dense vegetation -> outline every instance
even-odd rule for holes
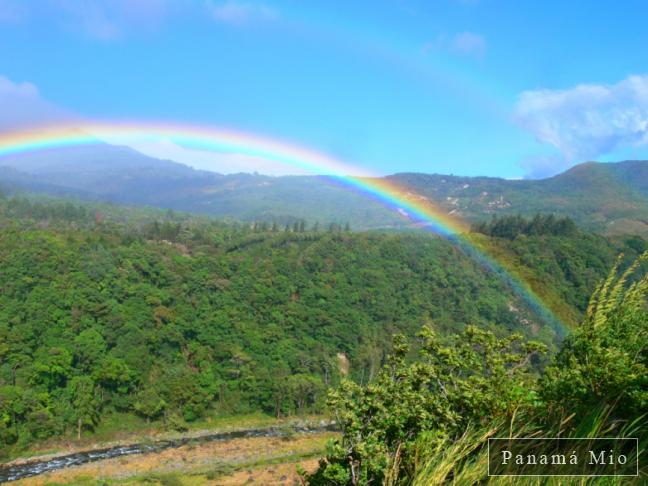
[[[0,290],[0,442],[15,449],[53,435],[88,432],[108,416],[127,413],[177,429],[209,413],[225,414],[258,411],[281,415],[324,410],[326,388],[337,385],[345,375],[361,385],[376,377],[388,351],[389,336],[398,332],[412,338],[422,324],[432,324],[441,337],[464,331],[468,323],[502,338],[514,331],[554,346],[552,335],[503,283],[449,242],[426,234],[355,233],[340,225],[276,224],[226,224],[158,210],[138,210],[125,223],[119,207],[9,198],[0,201]],[[571,294],[575,313],[586,306],[586,298],[611,264],[620,245],[631,253],[646,242],[614,242],[581,233],[574,235],[521,235],[513,240],[492,238],[537,271],[550,273],[554,292]]]
[[[508,306],[516,298],[498,281],[447,242],[424,235],[388,235],[354,234],[335,227],[308,232],[303,224],[284,228],[161,221],[134,228],[103,221],[75,206],[50,207],[24,201],[4,201],[0,253],[3,265],[0,277],[0,437],[4,444],[22,444],[70,429],[90,429],[107,414],[129,412],[176,427],[202,416],[209,408],[223,414],[259,410],[278,415],[322,409],[325,386],[335,383],[350,361],[351,375],[360,382],[369,380],[381,364],[388,336],[396,331],[412,335],[419,323],[434,319],[446,330],[457,329],[456,322],[472,322],[503,333],[517,326],[520,314],[529,317],[521,306],[514,313]]]
[[[521,235],[530,236],[550,235],[551,236],[574,236],[578,231],[576,224],[569,217],[557,218],[552,214],[544,215],[538,214],[531,219],[526,219],[519,215],[515,216],[493,217],[491,221],[474,223],[471,228],[472,231],[481,233],[489,236],[513,240]]]
[[[571,219],[557,217],[551,215],[537,215],[529,219],[518,216],[493,217],[489,222],[473,224],[472,231],[489,236],[488,244],[489,250],[500,254],[500,258],[512,260],[519,266],[530,270],[526,280],[532,282],[537,292],[542,295],[545,302],[557,297],[561,304],[568,303],[568,309],[578,309],[577,314],[563,316],[566,322],[578,323],[587,306],[590,294],[598,282],[612,265],[616,254],[625,253],[625,266],[648,249],[648,243],[645,239],[635,236],[623,236],[607,238],[579,230]],[[548,295],[543,291],[548,287],[554,294]]]
[[[321,461],[319,470],[306,478],[311,485],[407,484],[484,484],[487,480],[487,438],[499,436],[518,437],[638,437],[642,459],[648,444],[648,335],[645,330],[648,319],[648,273],[642,276],[639,263],[648,260],[646,253],[619,276],[617,267],[594,293],[582,324],[565,342],[560,352],[539,376],[534,370],[533,360],[547,349],[539,343],[524,340],[519,334],[499,339],[491,332],[469,327],[459,337],[443,339],[427,326],[420,332],[419,357],[411,364],[404,359],[407,349],[405,336],[397,336],[393,353],[374,381],[364,387],[346,380],[328,399],[344,435],[330,444],[327,457]],[[604,484],[627,484],[626,478],[606,479]],[[646,471],[644,467],[635,484],[644,484]],[[514,478],[500,478],[502,484],[517,484]],[[547,478],[541,478],[531,484],[547,484]]]

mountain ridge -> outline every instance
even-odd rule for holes
[[[104,145],[94,145],[15,155],[0,160],[0,184],[12,190],[24,190],[125,204],[145,205],[249,221],[260,220],[287,222],[297,219],[307,219],[311,221],[349,223],[357,229],[406,228],[410,224],[399,213],[326,176],[270,176],[253,173],[224,174],[194,169],[181,163],[149,157],[127,147]],[[463,176],[409,172],[395,173],[384,178],[406,186],[437,203],[444,211],[471,222],[512,214],[531,216],[539,212],[549,212],[571,217],[581,226],[591,231],[610,234],[621,233],[648,234],[648,161],[630,160],[613,163],[585,162],[547,179],[514,180],[485,176]]]

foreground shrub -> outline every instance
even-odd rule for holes
[[[448,342],[441,342],[431,329],[425,328],[420,332],[421,345],[418,358],[412,365],[404,362],[408,349],[402,336],[396,337],[392,356],[373,382],[363,387],[346,380],[330,397],[329,403],[342,430],[342,437],[331,444],[317,471],[306,478],[310,485],[427,484],[483,484],[490,481],[487,475],[487,437],[639,437],[640,465],[648,447],[648,311],[646,307],[648,275],[637,276],[642,264],[648,260],[647,252],[620,275],[617,264],[592,296],[585,321],[566,341],[558,354],[539,378],[529,364],[546,349],[538,343],[524,341],[518,334],[501,340],[490,332],[471,327]],[[529,479],[525,484],[564,484],[548,478]],[[519,484],[519,478],[499,479],[497,484]],[[634,484],[646,484],[644,470]],[[607,478],[605,484],[623,484],[615,478]],[[598,480],[584,478],[577,484],[589,484]]]
[[[648,273],[641,278],[636,278],[637,271],[642,263],[648,261],[647,252],[619,276],[618,263],[605,281],[597,288],[590,301],[586,318],[580,327],[568,337],[553,364],[546,371],[542,381],[541,393],[547,404],[549,414],[560,418],[574,414],[581,415],[596,407],[610,406],[613,418],[621,420],[648,414],[648,312],[646,308],[646,296],[648,292]],[[628,285],[628,281],[634,277],[635,281]]]
[[[536,398],[529,364],[533,356],[546,350],[543,344],[523,341],[519,334],[499,340],[493,333],[470,326],[445,345],[430,328],[424,328],[419,335],[421,342],[418,361],[408,365],[404,359],[408,349],[402,336],[396,336],[393,354],[374,382],[364,387],[349,381],[343,382],[339,389],[330,395],[329,403],[343,432],[342,438],[330,444],[326,459],[321,461],[319,470],[309,478],[310,484],[378,484],[385,480],[387,473],[408,477],[416,467],[417,458],[414,452],[424,444],[426,448],[433,448],[451,438],[458,436],[471,423],[480,424],[512,416],[516,411],[531,407]]]

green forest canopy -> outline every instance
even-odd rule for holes
[[[74,204],[40,203],[14,198],[0,202],[0,258],[3,262],[0,285],[0,442],[17,446],[71,430],[91,429],[108,414],[133,413],[177,428],[208,413],[261,411],[277,415],[323,410],[326,387],[337,384],[344,372],[339,361],[349,359],[352,379],[364,384],[381,368],[392,333],[402,333],[411,338],[424,323],[444,335],[457,333],[469,323],[502,336],[517,332],[553,345],[551,332],[534,321],[534,315],[497,279],[445,240],[421,233],[355,233],[336,225],[319,229],[302,222],[281,227],[267,223],[250,225],[228,224],[167,213],[139,211],[134,224]],[[582,316],[592,289],[610,266],[621,247],[632,257],[645,243],[642,239],[611,240],[577,231],[569,234],[525,234],[501,243],[540,276]]]

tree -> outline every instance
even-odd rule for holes
[[[76,423],[77,429],[77,438],[80,439],[82,428],[85,426],[92,428],[96,425],[99,419],[99,413],[100,401],[97,396],[94,382],[89,376],[76,376],[69,381],[68,388],[68,393],[72,415]]]
[[[146,387],[136,395],[133,407],[139,414],[147,418],[147,422],[160,416],[165,409],[167,404],[157,391],[152,387]]]
[[[291,389],[289,381],[289,371],[284,367],[278,367],[273,376],[271,383],[271,393],[273,404],[273,413],[276,418],[280,418],[284,412],[285,402],[290,393]]]
[[[163,399],[166,405],[165,409],[169,409],[173,413],[187,421],[191,422],[201,417],[207,408],[213,397],[209,392],[200,386],[200,375],[186,366],[178,365],[165,370],[161,377],[160,390],[160,395]]]
[[[412,472],[415,447],[422,434],[427,434],[426,439],[433,442],[458,435],[470,423],[479,423],[510,416],[521,408],[531,407],[536,397],[529,385],[533,382],[529,364],[533,356],[546,351],[546,346],[530,341],[525,341],[517,333],[501,340],[490,332],[469,325],[462,334],[444,344],[430,327],[424,327],[420,333],[419,361],[407,365],[405,357],[409,349],[403,335],[395,336],[393,353],[375,381],[363,387],[345,379],[339,389],[330,394],[329,404],[342,431],[342,438],[333,442],[319,468],[309,479],[311,484],[380,484],[388,468],[402,468],[405,476]]]
[[[40,354],[37,358],[33,365],[32,383],[43,385],[46,389],[51,390],[55,388],[64,386],[66,381],[72,370],[72,354],[67,349],[58,347],[53,347],[45,352]]]
[[[26,416],[28,409],[25,399],[25,395],[24,391],[21,387],[13,386],[0,386],[0,437],[4,443],[13,443],[18,437],[18,426],[21,420]]]
[[[101,362],[93,374],[93,377],[103,390],[124,394],[130,389],[133,384],[133,373],[126,363],[122,360],[111,356],[106,356]]]
[[[74,356],[76,364],[82,369],[87,372],[92,370],[100,360],[106,351],[106,344],[101,334],[95,329],[86,329],[77,336],[74,341],[75,345]]]
[[[567,217],[563,218],[558,218],[552,214],[545,215],[537,214],[532,219],[528,220],[519,215],[498,217],[494,215],[490,222],[477,222],[472,225],[472,231],[482,233],[490,236],[512,240],[521,235],[528,235],[539,236],[543,235],[564,236],[571,236],[578,233],[578,229],[574,221]]]
[[[301,373],[290,376],[287,382],[288,393],[296,406],[297,413],[304,413],[307,406],[310,406],[316,403],[319,393],[324,392],[324,386],[319,378],[305,373]]]

